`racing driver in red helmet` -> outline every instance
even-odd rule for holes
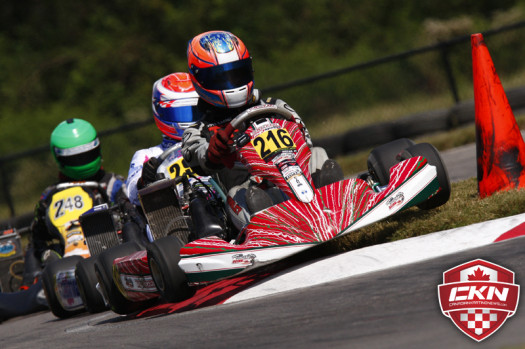
[[[288,199],[277,187],[261,189],[259,181],[250,175],[247,170],[231,168],[232,155],[227,144],[230,139],[223,130],[233,118],[245,110],[256,105],[266,104],[287,105],[283,100],[272,98],[261,98],[258,90],[254,88],[254,81],[252,59],[244,43],[235,35],[226,31],[208,31],[194,37],[188,44],[187,53],[189,72],[193,84],[199,96],[198,107],[204,116],[201,121],[185,130],[183,138],[183,156],[187,163],[198,172],[202,174],[216,174],[220,182],[228,193],[228,213],[236,228],[240,230],[249,220],[251,214]],[[310,163],[310,170],[316,188],[343,179],[342,170],[336,162],[328,157],[323,148],[313,146],[310,136],[299,115],[293,110],[295,121],[302,125],[305,139],[312,152]]]

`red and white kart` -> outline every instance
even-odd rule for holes
[[[218,236],[209,236],[186,243],[176,236],[170,235],[157,239],[146,247],[148,253],[138,252],[135,256],[116,259],[112,265],[115,284],[126,298],[138,300],[160,294],[168,301],[175,302],[191,297],[198,285],[204,285],[234,275],[250,267],[272,262],[353,231],[392,215],[402,210],[416,205],[423,209],[430,209],[446,203],[450,195],[450,184],[447,172],[436,149],[428,143],[416,144],[407,139],[402,139],[380,146],[372,151],[368,160],[368,171],[357,178],[342,180],[316,189],[308,169],[311,152],[305,141],[301,127],[288,109],[272,105],[263,105],[248,109],[232,120],[227,129],[233,137],[237,158],[252,174],[272,182],[288,196],[289,200],[255,213],[236,239],[228,241]],[[140,279],[140,275],[148,277]]]

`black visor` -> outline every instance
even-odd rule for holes
[[[101,155],[100,150],[100,146],[98,146],[93,149],[89,150],[89,151],[74,155],[66,156],[57,156],[57,161],[63,166],[80,166],[88,164],[92,162],[97,159]]]
[[[241,60],[207,68],[194,68],[193,71],[195,77],[202,87],[209,90],[227,90],[237,88],[246,85],[253,80],[253,75],[252,62],[251,58]]]

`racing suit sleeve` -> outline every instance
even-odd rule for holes
[[[144,161],[146,161],[147,158],[144,151],[140,150],[133,155],[128,173],[128,176],[126,181],[126,185],[129,199],[132,204],[139,206],[140,202],[138,196],[138,188],[137,186],[142,174],[142,169]]]
[[[208,158],[207,152],[209,144],[209,140],[205,135],[206,126],[202,121],[196,125],[188,128],[184,132],[183,136],[182,153],[184,159],[192,169],[193,169],[199,174],[212,174],[225,167],[223,166],[225,165],[212,163]]]
[[[131,160],[130,167],[128,173],[127,179],[125,184],[128,196],[131,203],[137,206],[140,206],[140,201],[138,197],[138,192],[139,190],[138,185],[140,178],[141,180],[143,166],[150,158],[159,156],[168,148],[158,145],[153,147],[142,149],[135,152]]]

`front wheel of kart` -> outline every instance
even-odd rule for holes
[[[79,309],[71,311],[65,309],[60,302],[56,290],[56,274],[61,271],[74,269],[77,263],[84,258],[77,256],[72,256],[70,257],[62,258],[49,263],[44,269],[42,273],[42,283],[47,302],[53,314],[57,317],[65,319],[84,312],[84,309]]]
[[[401,161],[396,157],[409,147],[413,146],[415,143],[411,140],[407,138],[401,138],[379,146],[373,149],[369,155],[367,162],[368,170],[373,180],[377,182],[382,186],[388,185],[390,179],[389,169]]]
[[[97,256],[95,263],[95,272],[102,291],[106,300],[107,300],[112,311],[122,315],[129,314],[143,309],[152,304],[150,301],[134,302],[127,299],[119,290],[113,279],[113,263],[116,258],[124,257],[141,250],[140,245],[134,242],[127,242],[104,251]]]
[[[97,313],[107,309],[103,298],[96,288],[96,285],[98,281],[95,272],[95,265],[96,257],[89,257],[81,260],[77,263],[75,271],[75,276],[80,294],[87,311],[91,313]]]
[[[429,164],[435,166],[437,171],[437,178],[441,189],[436,194],[425,201],[417,205],[420,209],[427,210],[439,207],[444,204],[449,200],[451,192],[451,187],[448,172],[437,149],[432,145],[428,143],[420,143],[407,148],[406,151],[410,156],[422,156],[426,158]],[[408,158],[407,154],[402,157]]]
[[[184,244],[179,238],[172,236],[168,236],[154,241],[147,248],[147,252],[148,262],[153,279],[163,298],[169,302],[178,302],[189,298],[193,295],[194,291],[188,284],[187,278],[184,272],[178,265],[180,258],[180,250]]]

